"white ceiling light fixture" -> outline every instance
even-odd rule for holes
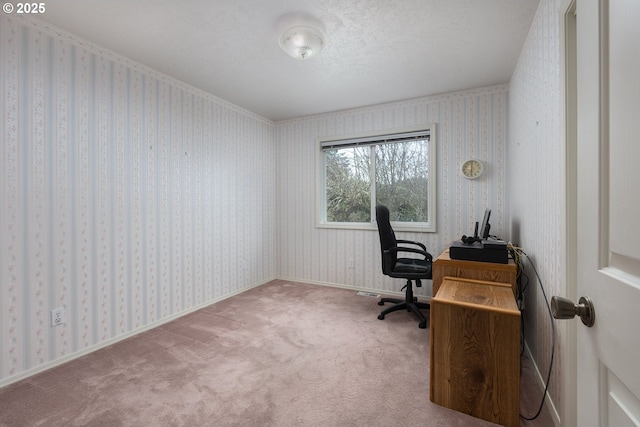
[[[279,42],[280,46],[286,53],[294,58],[301,60],[306,60],[318,54],[324,46],[324,36],[321,31],[306,25],[292,27],[285,31],[280,37]]]

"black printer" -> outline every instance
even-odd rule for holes
[[[491,238],[475,240],[471,243],[466,243],[461,240],[453,241],[449,250],[450,258],[453,259],[508,264],[508,253],[506,241]]]

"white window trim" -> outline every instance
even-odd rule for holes
[[[430,212],[430,221],[425,223],[395,222],[391,223],[395,231],[418,232],[436,232],[437,202],[437,160],[436,153],[437,139],[436,124],[377,131],[344,136],[324,137],[316,139],[316,228],[339,229],[368,230],[377,230],[375,215],[375,206],[371,206],[371,221],[366,223],[354,223],[326,222],[325,182],[326,176],[325,157],[323,153],[323,147],[333,142],[340,146],[339,141],[354,140],[361,141],[365,145],[367,141],[380,140],[391,135],[406,134],[429,131],[429,179],[428,198],[427,202],[429,207],[435,206],[434,212]],[[375,203],[375,194],[371,203]]]

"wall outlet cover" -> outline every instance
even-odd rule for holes
[[[51,310],[51,325],[52,327],[60,325],[64,323],[65,323],[64,318],[64,308],[63,309],[62,307]]]

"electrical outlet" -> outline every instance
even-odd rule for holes
[[[64,316],[64,308],[60,307],[55,309],[51,310],[51,325],[52,327],[60,325],[64,323],[65,323]]]
[[[354,259],[350,259],[349,262],[349,267],[347,268],[351,269],[355,268],[355,263]]]

